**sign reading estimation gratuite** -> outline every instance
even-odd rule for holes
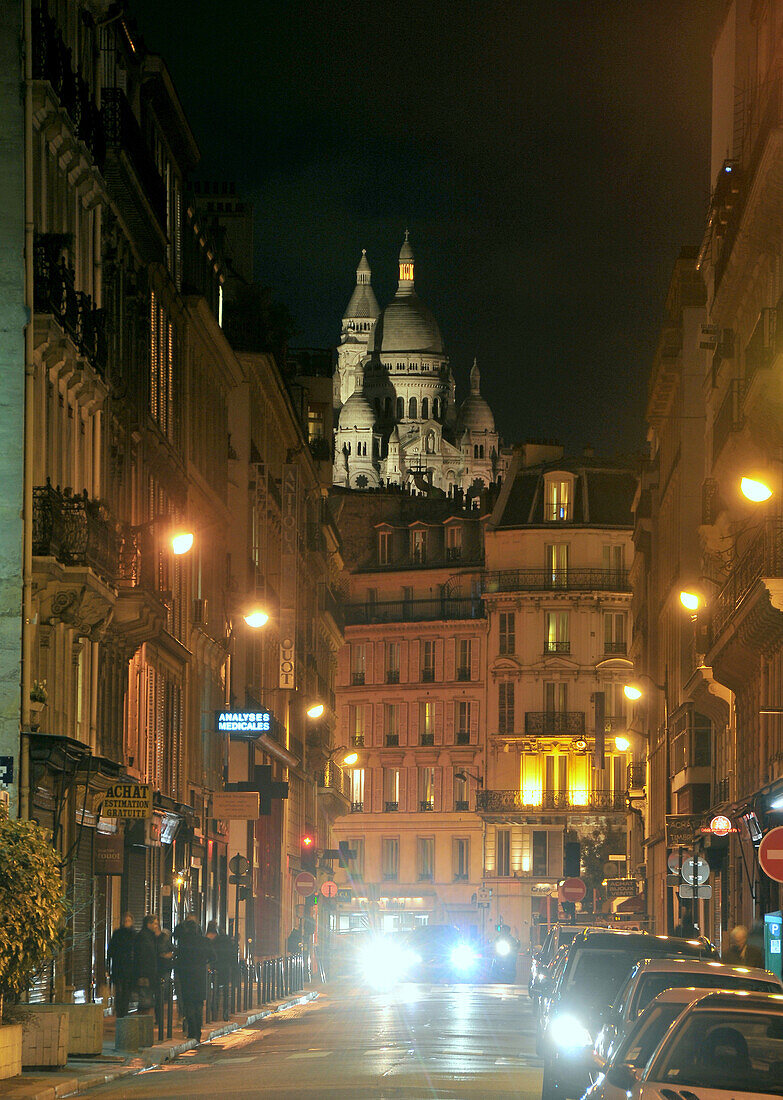
[[[147,818],[152,816],[153,808],[153,792],[150,784],[134,783],[116,783],[109,787],[106,792],[101,811],[103,818]]]

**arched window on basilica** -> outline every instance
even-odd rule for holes
[[[417,400],[414,396],[409,399],[409,406],[408,413],[409,419],[417,419]]]
[[[429,405],[428,398],[424,397],[421,403],[421,416],[423,420],[429,419]]]
[[[405,405],[403,397],[397,397],[397,420],[403,420],[405,413]]]

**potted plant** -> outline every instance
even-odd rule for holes
[[[48,695],[46,685],[46,680],[34,680],[31,686],[29,700],[30,698],[31,726],[34,730],[38,728],[40,721],[39,715],[47,703]]]

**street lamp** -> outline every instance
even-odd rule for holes
[[[194,542],[194,533],[191,531],[178,530],[170,536],[170,543],[172,551],[175,556],[182,556],[190,551]]]
[[[759,479],[742,476],[740,483],[740,488],[743,495],[750,501],[754,503],[761,503],[765,502],[771,498],[773,494],[773,489],[765,482]]]
[[[267,612],[260,608],[254,608],[243,615],[243,618],[247,626],[255,630],[259,629],[265,626],[269,620],[269,616]]]
[[[479,788],[483,787],[484,781],[482,777],[464,769],[459,771],[454,771],[454,778],[455,778],[461,781],[466,781],[470,778],[476,783]]]
[[[623,735],[617,735],[614,740],[614,743],[617,750],[621,752],[626,752],[630,749],[631,745],[629,738]]]
[[[325,708],[324,703],[316,701],[309,705],[306,710],[307,717],[314,720],[321,718],[324,714]]]
[[[679,596],[680,601],[684,608],[690,612],[694,613],[698,611],[701,605],[701,597],[698,592],[686,589],[680,591]]]

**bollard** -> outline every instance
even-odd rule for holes
[[[173,1033],[173,1012],[174,990],[173,983],[170,978],[166,980],[166,1011],[167,1015],[166,1032],[166,1038],[171,1040]]]

